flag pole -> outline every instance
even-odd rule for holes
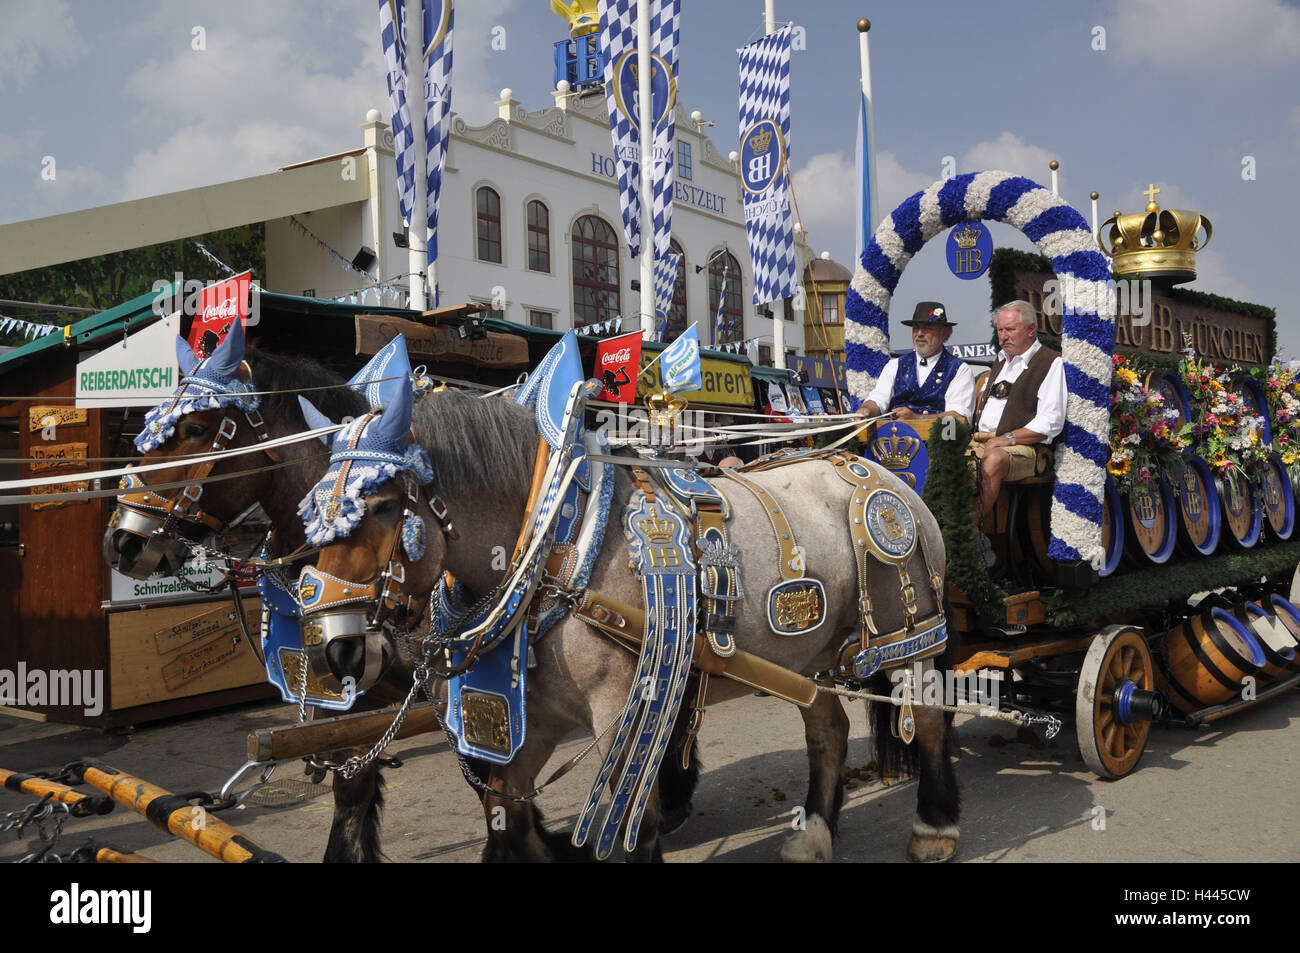
[[[408,233],[408,261],[411,308],[420,312],[428,309],[428,287],[426,283],[428,202],[426,169],[427,164],[424,146],[425,123],[423,15],[421,0],[405,0],[406,74],[408,78],[408,90],[415,91],[413,84],[418,83],[418,92],[406,96],[411,119],[411,133],[414,142],[415,176],[414,199]]]
[[[870,231],[873,236],[879,221],[877,175],[874,121],[874,108],[871,81],[868,38],[871,22],[866,18],[862,18],[858,21],[861,73],[861,87],[865,102],[867,130],[867,154],[864,158],[868,169]],[[870,234],[864,238],[864,245],[870,241]]]
[[[638,320],[644,339],[648,340],[654,329],[654,291],[653,269],[654,257],[652,216],[654,172],[653,161],[655,118],[653,111],[652,85],[651,6],[650,0],[641,0],[637,4],[637,48],[640,156],[640,302]],[[646,302],[652,303],[647,314]]]

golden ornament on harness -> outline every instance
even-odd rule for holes
[[[661,430],[675,429],[683,411],[687,408],[688,402],[684,399],[675,395],[660,392],[646,396],[646,404],[650,417],[649,421],[651,428]]]

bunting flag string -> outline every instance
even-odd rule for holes
[[[191,240],[191,244],[195,246],[204,257],[217,266],[225,271],[228,276],[236,274],[235,270],[220,260],[212,253],[200,242],[196,240]]]
[[[331,256],[340,267],[372,279],[371,275],[366,271],[361,269],[335,250],[299,221],[296,217],[291,215],[289,219],[290,223],[299,233],[315,242],[319,248]],[[400,300],[405,300],[405,307],[409,308],[409,297],[405,291],[381,281],[370,285],[358,292],[364,295],[365,291],[376,290],[376,305],[382,304],[380,292],[391,297],[395,303]],[[347,299],[347,303],[357,304],[358,293],[348,294],[334,299],[341,302]]]
[[[48,325],[0,315],[0,334],[6,334],[12,332],[20,333],[28,340],[45,336],[61,329],[62,325]]]

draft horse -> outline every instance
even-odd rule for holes
[[[342,641],[381,637],[376,624],[382,607],[423,605],[447,572],[456,578],[469,602],[500,593],[504,575],[500,556],[527,542],[521,535],[529,504],[538,434],[532,411],[507,399],[475,399],[445,391],[415,403],[397,398],[384,410],[359,419],[336,436],[331,466],[303,516],[321,550],[317,566],[301,577],[305,626],[311,619]],[[853,489],[834,474],[828,461],[812,460],[746,475],[774,496],[803,548],[807,574],[821,579],[825,590],[825,623],[815,632],[795,637],[777,635],[769,622],[765,594],[782,579],[776,534],[758,497],[732,478],[711,480],[731,505],[731,538],[741,552],[744,597],[736,604],[734,629],[739,648],[794,672],[806,674],[834,669],[859,622],[857,564],[845,515]],[[486,816],[504,808],[509,859],[561,860],[524,798],[558,743],[576,728],[595,735],[625,712],[637,671],[637,657],[570,613],[532,645],[526,692],[526,737],[511,761],[492,770],[493,791],[482,799]],[[915,744],[905,745],[889,731],[894,709],[887,705],[872,712],[881,765],[920,771],[918,802],[908,853],[916,861],[947,860],[957,849],[959,800],[946,717],[936,708],[915,709]],[[820,692],[802,709],[810,768],[805,830],[794,832],[781,849],[784,860],[828,860],[844,789],[839,770],[845,762],[849,722],[837,696]],[[611,516],[586,587],[625,605],[641,605],[642,591],[616,520],[635,492],[626,467],[615,467]],[[944,572],[940,527],[913,491],[882,469],[880,481],[907,503],[935,559],[936,584]],[[651,786],[631,861],[662,860],[658,836],[661,786]],[[709,703],[749,693],[753,688],[716,677],[709,686]],[[327,595],[307,597],[308,573]],[[898,601],[898,575],[881,580]],[[609,734],[597,745],[602,757],[610,750]],[[367,446],[379,455],[363,462]],[[353,593],[334,602],[331,592]],[[349,674],[345,661],[335,675]]]
[[[132,578],[145,578],[156,571],[173,574],[190,555],[190,544],[223,532],[232,519],[259,503],[275,528],[281,554],[297,550],[304,542],[302,522],[297,513],[298,504],[326,468],[326,456],[315,441],[295,441],[261,453],[234,455],[211,466],[209,476],[250,471],[241,477],[196,484],[188,500],[181,489],[152,494],[148,486],[196,479],[200,468],[184,458],[210,452],[217,445],[229,449],[248,447],[259,441],[301,433],[307,428],[297,398],[307,390],[338,418],[364,414],[369,407],[363,395],[344,386],[343,378],[309,358],[250,350],[246,359],[242,325],[237,321],[211,356],[200,363],[183,338],[177,338],[177,353],[184,379],[173,397],[148,414],[137,442],[144,464],[175,461],[175,466],[132,476],[132,492],[123,495],[103,537],[103,554],[109,565]],[[379,827],[383,801],[383,780],[378,763],[372,763],[348,781],[336,775],[333,785],[334,813],[324,860],[328,862],[372,862],[381,859]],[[399,656],[381,680],[355,703],[358,711],[379,708],[401,700],[410,681],[410,669]],[[249,397],[259,391],[270,391],[259,398]]]

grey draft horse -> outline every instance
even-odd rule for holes
[[[430,527],[423,559],[406,561],[400,595],[425,600],[448,571],[476,598],[496,590],[502,581],[500,552],[511,553],[524,522],[538,433],[531,412],[506,399],[476,399],[448,392],[435,394],[402,412],[393,405],[373,422],[386,425],[396,447],[405,447],[409,429],[432,463],[433,480],[412,504],[413,484],[390,478],[364,497],[361,518],[347,536],[322,547],[317,569],[340,580],[379,580],[411,505]],[[735,630],[739,647],[795,672],[808,674],[834,667],[845,638],[858,624],[858,594],[854,554],[846,517],[851,489],[825,461],[807,461],[749,475],[776,496],[804,548],[807,574],[822,579],[827,597],[826,622],[814,634],[780,637],[768,627],[764,594],[780,580],[777,542],[759,500],[729,480],[712,480],[730,502],[732,540],[741,547],[744,599],[737,605]],[[505,810],[506,853],[489,849],[484,859],[557,860],[553,835],[538,829],[531,801],[512,800],[528,793],[558,744],[574,729],[596,735],[625,709],[637,664],[637,657],[570,614],[533,645],[536,665],[528,677],[526,741],[509,764],[492,770],[494,790],[482,798],[486,816]],[[889,730],[894,708],[885,704],[872,713],[883,769],[920,770],[918,801],[908,853],[916,861],[948,860],[957,848],[959,804],[947,718],[938,708],[916,708],[916,743],[904,746]],[[781,850],[786,861],[828,860],[844,789],[840,772],[846,757],[849,722],[837,696],[819,692],[811,706],[802,709],[810,768],[805,829],[793,832]],[[616,518],[635,489],[624,468],[618,466],[610,521],[587,588],[629,605],[641,605],[641,585],[629,567],[628,550]],[[914,492],[888,474],[885,484],[908,502],[943,575],[943,546],[938,524]],[[630,861],[662,860],[658,831],[662,807],[653,788]],[[716,677],[709,685],[709,704],[748,694],[753,689]],[[428,503],[434,492],[447,507],[444,521]],[[350,671],[345,652],[340,654],[339,678]],[[602,756],[609,750],[608,737],[598,745]],[[448,532],[446,519],[460,531]]]

